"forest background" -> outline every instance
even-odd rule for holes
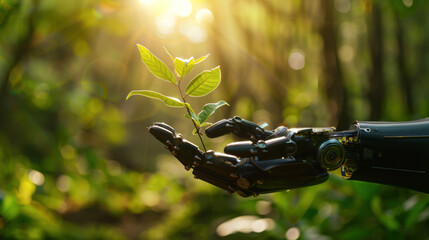
[[[146,46],[172,68],[169,57],[164,51],[164,46],[175,56],[186,58],[212,54],[189,75],[221,65],[222,82],[217,90],[200,102],[196,99],[191,103],[200,109],[204,103],[224,99],[231,105],[218,110],[211,122],[236,115],[258,123],[268,122],[270,129],[283,124],[290,127],[310,126],[315,127],[334,126],[343,131],[355,120],[373,120],[394,121],[413,120],[429,116],[429,2],[422,0],[216,0],[95,0],[73,1],[35,0],[0,0],[0,239],[322,239],[425,239],[429,234],[429,196],[405,189],[374,184],[346,181],[333,177],[321,185],[243,199],[197,180],[148,133],[147,128],[155,121],[163,121],[173,126],[192,141],[199,142],[191,133],[192,125],[182,117],[183,109],[166,110],[161,102],[137,97],[124,101],[132,89],[153,89],[172,96],[166,83],[155,79],[141,61],[136,43]],[[221,151],[226,143],[237,140],[230,136],[206,141],[210,149]]]

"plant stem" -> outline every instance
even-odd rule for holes
[[[193,123],[196,130],[198,136],[201,142],[205,152],[207,152],[207,150],[201,136],[200,129],[194,121],[195,120],[191,119],[192,123]],[[189,115],[192,116],[190,110],[186,104],[185,96],[183,96],[183,94],[181,90],[180,85],[181,79],[179,79],[179,85],[177,85],[179,91],[182,99],[185,104],[185,107]]]

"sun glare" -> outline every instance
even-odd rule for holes
[[[139,0],[140,3],[144,5],[151,5],[155,3],[155,0]]]
[[[180,33],[185,36],[192,42],[197,43],[204,42],[207,38],[207,32],[202,28],[193,22],[194,21],[188,20],[190,21],[185,21],[180,24],[179,29]]]
[[[170,11],[175,14],[181,17],[186,17],[190,15],[192,11],[192,5],[190,1],[188,0],[172,0],[170,6]]]
[[[200,43],[206,41],[208,37],[208,34],[205,28],[213,22],[214,18],[213,14],[208,8],[196,9],[194,16],[190,17],[193,11],[193,7],[190,0],[138,0],[141,4],[145,5],[147,10],[151,10],[156,9],[155,26],[160,37],[165,37],[174,34],[180,34],[188,38],[192,43]]]
[[[165,13],[161,15],[156,18],[155,22],[158,32],[164,35],[170,34],[173,33],[176,22],[176,19],[174,15],[168,12]]]

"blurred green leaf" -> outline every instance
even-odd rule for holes
[[[7,220],[11,220],[15,218],[19,213],[20,210],[15,198],[12,194],[7,194],[6,196],[1,203],[1,215]]]
[[[373,199],[372,197],[371,206],[374,213],[378,219],[384,226],[390,230],[397,230],[401,227],[400,226],[399,222],[395,219],[395,217],[392,212],[387,213],[382,210],[382,201],[379,196],[375,196]]]
[[[369,228],[364,228],[357,226],[351,226],[353,227],[345,228],[338,236],[339,238],[337,239],[345,239],[349,240],[356,239],[369,239],[371,236],[372,231],[373,233],[373,229]]]
[[[166,96],[154,91],[146,90],[134,90],[136,91],[131,91],[126,98],[127,100],[132,96],[138,95],[147,97],[155,99],[162,100],[165,104],[166,105],[170,107],[185,107],[185,104],[178,99],[173,97]]]
[[[279,209],[282,213],[292,224],[296,224],[304,215],[310,207],[317,195],[318,191],[316,187],[308,187],[304,189],[295,189],[288,191],[278,192],[273,194],[273,198],[275,206]]]
[[[204,123],[218,108],[225,105],[229,106],[229,104],[223,100],[220,101],[216,103],[209,103],[205,105],[204,106],[202,110],[198,115],[197,117],[199,122],[202,123]]]
[[[220,83],[221,81],[221,73],[220,68],[219,66],[209,71],[204,71],[195,77],[187,86],[186,91],[186,95],[194,97],[199,97],[204,96],[210,93],[216,89]]]
[[[417,221],[420,214],[422,212],[429,202],[429,197],[426,196],[415,205],[407,216],[405,220],[405,229],[411,229],[412,227],[416,222]]]
[[[151,73],[155,76],[161,79],[172,82],[173,84],[177,84],[177,81],[170,69],[159,59],[154,55],[146,48],[139,44],[137,44],[138,47],[140,52],[141,58],[144,63],[148,68]]]

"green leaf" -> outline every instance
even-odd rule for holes
[[[209,54],[206,55],[199,58],[195,61],[195,64],[201,63],[203,61],[209,56],[211,55]]]
[[[201,124],[200,127],[210,126],[214,124],[213,123],[205,122]]]
[[[185,118],[186,117],[194,121],[197,126],[200,127],[200,124],[196,116],[194,115],[196,114],[191,113],[191,115],[187,114],[185,114]]]
[[[401,226],[397,220],[396,220],[395,216],[391,211],[390,213],[383,211],[382,206],[382,202],[381,197],[377,196],[372,199],[371,203],[371,207],[374,214],[383,225],[389,230],[393,231],[398,230]]]
[[[192,107],[189,103],[185,103],[185,108],[186,106],[188,110],[189,108],[189,110],[191,114],[191,115],[196,116],[195,112]]]
[[[191,116],[191,114],[190,116],[187,112],[184,116],[187,118],[188,118],[192,120],[193,120],[196,124],[198,120],[196,118],[192,117],[196,115]],[[199,125],[198,123],[197,125]]]
[[[0,207],[0,212],[3,218],[8,221],[11,220],[15,219],[19,214],[20,210],[20,208],[16,198],[11,194],[6,194],[6,195],[3,200],[2,198],[2,203]]]
[[[141,58],[143,62],[148,68],[151,73],[155,76],[161,79],[172,82],[172,83],[177,84],[177,81],[170,69],[159,59],[154,55],[146,48],[139,44],[137,44],[138,47],[140,52]]]
[[[192,107],[189,103],[185,103],[186,108],[189,110],[190,114],[189,116],[189,114],[185,114],[185,117],[192,119],[198,127],[200,126],[200,122],[199,122],[197,117]]]
[[[186,59],[177,58],[174,60],[175,70],[179,77],[180,76],[182,78],[192,70],[195,64],[195,61],[193,57],[192,57],[189,59],[184,60]]]
[[[216,103],[209,103],[205,105],[204,106],[202,110],[198,115],[197,117],[200,124],[203,124],[218,108],[222,106],[227,105],[229,106],[229,104],[223,100],[220,101]]]
[[[155,99],[162,100],[165,104],[166,105],[170,107],[185,107],[185,103],[181,102],[179,99],[172,97],[166,96],[154,91],[146,90],[134,90],[129,93],[126,99],[128,100],[131,96],[138,95],[147,97]]]
[[[174,59],[175,60],[171,54],[169,52],[165,46],[164,49],[167,54],[168,56],[169,54],[169,56],[173,63],[174,63]]]
[[[220,68],[219,66],[209,71],[204,71],[191,80],[186,89],[186,95],[192,96],[195,97],[199,97],[204,96],[215,90],[220,83],[221,81],[221,73]]]
[[[192,134],[194,135],[198,135],[197,130],[198,129],[193,129]]]
[[[193,57],[191,57],[187,63],[187,65],[186,69],[185,69],[182,77],[183,77],[189,73],[193,68],[195,64],[195,61]]]
[[[175,70],[178,76],[182,77],[183,72],[186,67],[186,64],[183,60],[179,58],[175,58],[174,63]]]
[[[407,229],[407,230],[412,228],[418,220],[418,218],[419,216],[427,205],[428,201],[429,203],[429,198],[427,197],[425,197],[425,198],[419,201],[415,205],[407,216],[405,220],[405,229]]]

